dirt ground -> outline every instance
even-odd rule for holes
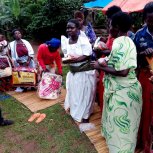
[[[38,47],[40,44],[39,42],[31,41],[30,42],[34,50],[35,54],[37,53]]]

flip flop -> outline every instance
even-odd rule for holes
[[[29,117],[28,122],[32,122],[33,121],[41,115],[40,113],[35,113],[33,114],[32,114],[30,118]]]
[[[46,115],[47,114],[42,113],[44,114],[40,114],[40,115],[36,121],[37,124],[41,122],[45,119]]]

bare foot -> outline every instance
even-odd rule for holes
[[[82,123],[76,121],[75,122],[78,126]]]
[[[69,107],[66,111],[67,114],[70,114],[70,109]]]

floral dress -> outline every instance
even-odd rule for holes
[[[122,71],[120,70],[131,69],[126,77],[121,77],[108,74],[105,74],[104,81],[104,89],[105,87],[104,96],[104,103],[102,119],[102,134],[106,139],[110,153],[134,153],[136,144],[138,130],[140,121],[142,105],[142,92],[140,84],[136,78],[135,69],[137,65],[137,61],[136,50],[135,46],[132,40],[126,36],[122,36],[114,40],[111,53],[109,57],[108,66],[115,68],[116,71]]]

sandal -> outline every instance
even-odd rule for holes
[[[14,121],[10,120],[3,120],[0,124],[0,126],[6,126],[11,125],[15,122]]]
[[[28,122],[32,122],[33,121],[41,115],[40,113],[36,113],[32,115],[31,116],[28,120]]]
[[[82,122],[83,123],[89,123],[89,119],[84,119],[83,117]]]
[[[47,114],[42,113],[44,114],[40,114],[39,118],[36,120],[36,122],[37,124],[41,122],[45,119],[46,115]]]

